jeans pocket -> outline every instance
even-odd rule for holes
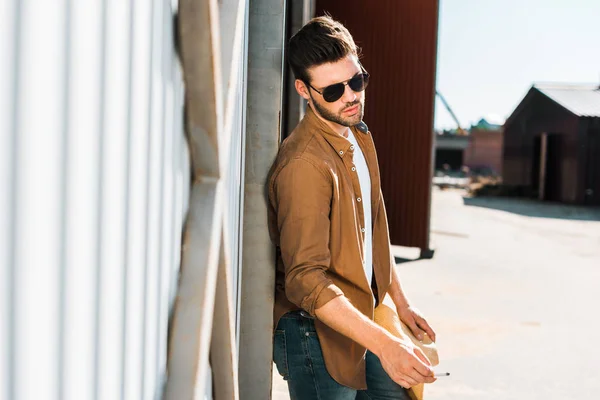
[[[285,331],[283,330],[276,330],[274,334],[273,347],[273,360],[275,363],[278,371],[281,376],[286,380],[287,380],[289,376],[289,372],[287,360],[287,353]]]

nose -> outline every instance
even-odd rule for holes
[[[349,85],[346,84],[344,88],[344,93],[341,99],[345,103],[350,103],[356,100],[357,96],[357,94],[351,89]]]

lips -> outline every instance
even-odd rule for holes
[[[359,106],[358,104],[356,105],[351,107],[343,111],[344,112],[349,113],[353,113],[357,111],[358,111]]]

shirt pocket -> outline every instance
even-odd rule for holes
[[[274,334],[273,347],[273,360],[275,363],[279,374],[286,380],[288,379],[289,375],[289,371],[287,357],[287,352],[285,330],[276,330]]]

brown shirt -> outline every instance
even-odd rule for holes
[[[314,316],[315,310],[334,298],[343,295],[362,313],[373,320],[374,312],[374,296],[380,303],[391,285],[391,269],[394,263],[391,253],[386,213],[380,187],[380,176],[376,153],[372,137],[365,124],[361,123],[351,128],[365,157],[371,178],[373,262],[374,275],[372,285],[367,280],[363,266],[364,258],[364,218],[359,179],[353,160],[354,149],[349,141],[335,132],[316,116],[309,107],[306,115],[289,137],[282,144],[268,178],[269,212],[269,227],[271,238],[277,249],[277,261],[274,321],[276,327],[281,316],[290,311],[302,309]],[[357,389],[366,389],[365,364],[365,348],[316,319],[315,324],[328,372],[339,383]]]

